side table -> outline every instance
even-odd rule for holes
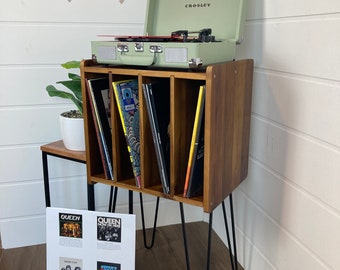
[[[45,199],[46,207],[51,207],[50,193],[49,182],[48,165],[48,161],[47,157],[48,155],[72,161],[81,163],[86,164],[86,155],[85,151],[73,151],[65,148],[62,140],[54,142],[41,146],[40,148],[42,152],[43,174],[44,181]],[[87,186],[88,210],[95,210],[94,193],[94,185],[87,184]]]

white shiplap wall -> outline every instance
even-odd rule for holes
[[[143,30],[146,0],[129,0],[121,4],[119,0],[103,1],[75,0],[53,1],[36,0],[32,1],[13,0],[2,4],[0,11],[0,121],[1,125],[0,140],[0,230],[3,249],[41,243],[45,243],[45,210],[40,145],[60,139],[58,116],[62,111],[73,108],[73,104],[57,98],[50,98],[46,93],[44,86],[66,78],[66,73],[59,65],[65,61],[91,58],[90,41],[98,39],[97,34],[141,34]],[[52,206],[86,209],[86,177],[84,165],[49,157],[51,189]],[[108,187],[96,184],[96,209],[106,211],[108,203]],[[162,202],[160,206],[169,207],[174,216],[169,218],[161,214],[159,224],[167,224],[179,221],[178,206],[172,203]],[[120,191],[118,199],[118,209],[126,210],[126,192]],[[146,198],[146,215],[151,215],[154,208],[153,198]],[[189,220],[202,219],[202,213],[197,209],[189,216]],[[152,224],[151,216],[147,222]],[[149,205],[151,210],[147,211]]]
[[[133,34],[141,33],[143,28],[145,1],[128,1],[122,5],[117,1],[14,1],[3,3],[0,12],[0,79],[1,83],[0,94],[0,121],[1,125],[0,140],[0,228],[3,249],[45,242],[45,214],[40,145],[59,139],[60,135],[58,119],[58,113],[74,107],[65,101],[48,97],[45,90],[45,86],[67,77],[59,64],[69,60],[90,58],[90,40],[97,39],[96,34],[109,33],[120,34],[126,32]],[[49,157],[50,165],[51,197],[53,206],[87,209],[85,166]],[[108,188],[96,186],[97,208],[104,209],[107,204]]]
[[[255,62],[251,135],[250,164],[248,178],[235,192],[235,210],[237,230],[239,258],[246,269],[267,270],[306,269],[321,270],[340,269],[340,124],[340,37],[337,33],[340,28],[340,1],[249,0],[245,40],[239,49],[239,58],[254,58]],[[215,229],[224,237],[221,219],[215,225]]]

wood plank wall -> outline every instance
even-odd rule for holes
[[[238,51],[238,58],[254,57],[255,63],[252,116],[250,169],[248,178],[235,193],[235,208],[240,259],[245,269],[273,270],[300,269],[338,269],[340,265],[340,141],[340,49],[340,36],[336,34],[340,26],[340,1],[253,0],[248,2],[248,9],[245,39]],[[222,228],[216,220],[216,229],[223,236]]]
[[[246,32],[244,41],[238,50],[238,58],[253,58],[255,62],[249,177],[236,191],[234,196],[239,258],[245,269],[259,270],[314,269],[329,270],[338,268],[340,264],[340,180],[340,127],[339,123],[340,109],[340,59],[338,30],[340,26],[340,2],[335,0],[314,1],[304,0],[248,0]],[[12,247],[44,241],[44,204],[40,153],[39,148],[41,144],[60,139],[57,114],[73,105],[61,101],[51,100],[44,92],[45,85],[60,79],[64,74],[58,64],[71,59],[89,58],[90,50],[89,41],[94,39],[98,33],[142,33],[145,1],[125,1],[123,5],[116,1],[42,1],[26,1],[12,0],[3,4],[0,11],[0,81],[0,121],[2,125],[0,135],[0,227],[3,246]],[[51,175],[54,180],[52,186],[57,192],[51,198],[60,206],[86,207],[86,202],[80,199],[84,194],[84,168],[56,160]],[[214,229],[224,238],[221,216],[217,212],[214,216]],[[106,202],[100,200],[99,205],[104,206]]]

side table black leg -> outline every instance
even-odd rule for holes
[[[42,157],[43,171],[44,185],[45,197],[45,201],[46,207],[50,207],[51,205],[50,197],[49,180],[48,170],[47,155],[45,152],[42,152]]]
[[[93,211],[95,210],[95,206],[94,191],[94,185],[88,183],[87,186],[88,205],[88,210]]]

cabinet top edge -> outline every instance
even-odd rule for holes
[[[218,63],[213,65],[210,65],[197,71],[193,70],[169,69],[155,69],[144,67],[132,66],[111,66],[95,63],[93,60],[90,59],[81,61],[81,68],[83,72],[88,73],[110,74],[109,73],[120,75],[140,76],[161,77],[171,77],[187,79],[202,80],[206,80],[208,76],[210,76],[212,69],[218,69],[223,66],[235,64],[235,62],[248,62],[253,60],[251,59],[245,59],[234,61],[230,61],[222,63]]]
[[[168,70],[152,70],[133,68],[112,67],[100,66],[84,66],[83,71],[85,73],[111,74],[110,73],[117,75],[121,75],[138,76],[140,75],[146,77],[159,77],[168,78],[172,77],[186,79],[206,80],[206,72],[188,72]]]

